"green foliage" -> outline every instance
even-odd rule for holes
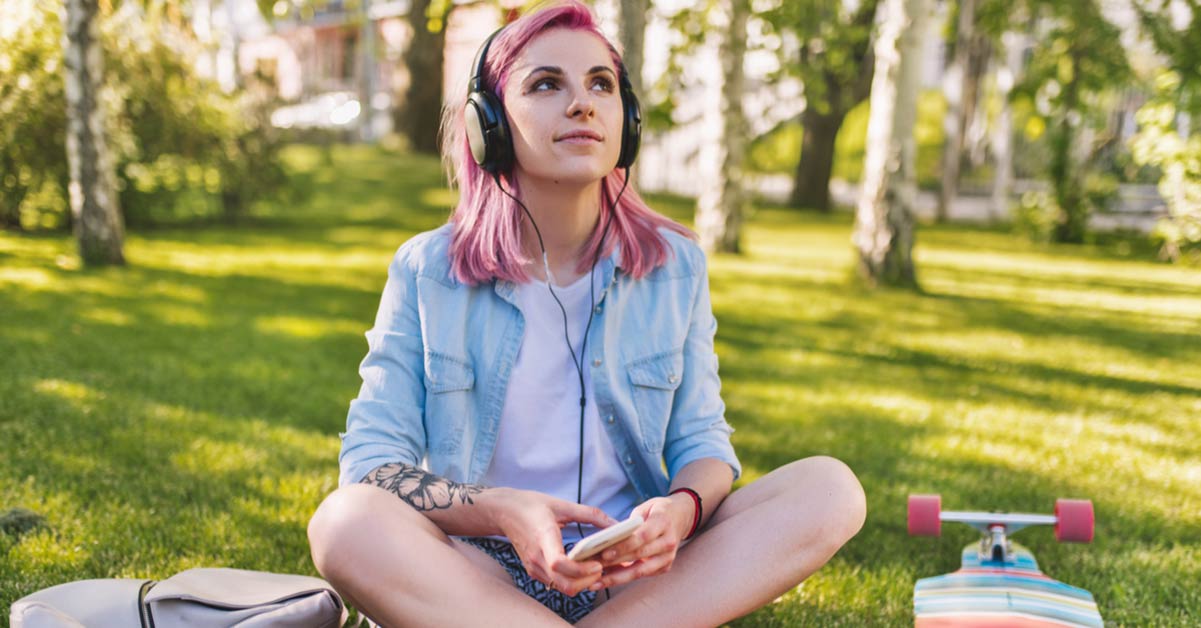
[[[1143,30],[1149,37],[1159,52],[1166,58],[1168,67],[1177,77],[1174,94],[1178,110],[1195,115],[1201,114],[1201,0],[1140,0],[1131,4],[1138,13]],[[1178,11],[1187,12],[1187,22],[1179,30],[1175,26],[1173,17]]]
[[[1052,195],[1043,190],[1031,190],[1022,194],[1018,202],[1013,206],[1013,226],[1016,231],[1037,242],[1047,242],[1051,241],[1056,220],[1061,210]]]
[[[1173,71],[1163,72],[1157,81],[1156,96],[1147,102],[1139,111],[1136,118],[1140,127],[1131,144],[1135,159],[1138,163],[1158,167],[1162,173],[1158,188],[1160,194],[1166,201],[1170,215],[1158,224],[1155,233],[1162,242],[1161,256],[1174,261],[1186,258],[1201,262],[1201,132],[1195,132],[1183,138],[1177,128],[1180,76]]]
[[[1196,625],[1201,621],[1201,384],[1196,328],[1201,324],[1201,273],[1153,262],[1153,254],[1094,246],[1035,245],[1007,233],[952,226],[924,227],[917,249],[926,293],[848,290],[850,218],[761,206],[747,226],[747,254],[709,259],[726,412],[748,483],[797,458],[825,453],[847,461],[865,486],[869,513],[865,527],[835,558],[796,589],[731,626],[912,626],[913,581],[953,570],[975,532],[948,524],[941,539],[912,539],[905,534],[905,498],[908,492],[941,492],[947,508],[1047,512],[1057,497],[1088,497],[1097,504],[1097,537],[1092,545],[1057,544],[1049,527],[1020,533],[1050,576],[1093,591],[1104,617],[1115,626]],[[33,509],[47,525],[18,537],[0,532],[0,610],[37,588],[88,577],[162,577],[189,567],[218,565],[315,575],[305,534],[307,519],[337,482],[338,433],[360,383],[357,370],[395,248],[416,233],[442,224],[455,198],[440,180],[439,161],[356,146],[334,146],[332,167],[311,147],[288,147],[288,165],[316,182],[310,202],[277,207],[269,224],[131,233],[125,250],[139,263],[126,269],[78,270],[70,237],[0,233],[0,400],[0,505]],[[692,215],[691,200],[649,195],[651,205],[678,218]]]
[[[62,77],[62,31],[57,14],[49,4],[22,3],[0,0],[0,12],[5,16],[0,29],[0,227],[34,228],[62,226],[68,176],[64,139],[66,124],[66,99]]]
[[[1053,191],[1055,205],[1059,208],[1053,236],[1058,242],[1083,242],[1089,216],[1097,207],[1095,190],[1088,185],[1090,171],[1097,168],[1099,154],[1113,142],[1105,132],[1105,99],[1109,92],[1128,83],[1133,77],[1116,27],[1105,19],[1096,0],[1058,0],[1054,2],[1032,2],[1032,12],[1040,18],[1045,32],[1039,37],[1023,79],[1014,89],[1014,99],[1027,101],[1045,129],[1049,152],[1048,175]]]
[[[942,123],[946,107],[945,99],[939,90],[925,90],[919,96],[915,136],[917,143],[917,173],[919,185],[929,190],[938,185],[943,136]],[[748,169],[755,172],[792,174],[796,167],[797,155],[801,153],[802,129],[799,121],[791,119],[752,141],[748,155]],[[870,102],[864,101],[848,112],[840,130],[836,142],[833,176],[850,181],[857,181],[861,179],[866,146],[867,126],[870,116]]]
[[[102,17],[101,34],[107,80],[100,98],[108,116],[108,142],[116,163],[121,206],[127,223],[134,226],[216,218],[231,220],[245,214],[254,202],[286,193],[286,180],[278,158],[281,142],[267,120],[273,103],[269,87],[252,79],[249,88],[235,94],[225,95],[215,83],[197,76],[191,61],[202,52],[188,36],[167,23],[130,5]],[[7,224],[27,229],[60,228],[70,223],[67,200],[66,124],[63,85],[61,26],[53,3],[36,3],[15,14],[19,24],[3,43],[0,65],[13,65],[16,72],[0,72],[0,162],[0,209]]]
[[[1201,263],[1201,125],[1197,125],[1201,118],[1201,3],[1196,0],[1182,0],[1174,6],[1188,10],[1188,22],[1180,29],[1175,28],[1169,9],[1171,5],[1163,0],[1149,0],[1136,4],[1144,29],[1167,60],[1169,70],[1157,76],[1154,95],[1136,115],[1141,129],[1131,143],[1136,163],[1157,168],[1161,174],[1158,191],[1168,204],[1169,216],[1157,226],[1156,234],[1162,242],[1161,257],[1174,260],[1190,259]],[[1192,120],[1190,132],[1182,136],[1183,128],[1176,123],[1186,116]]]
[[[799,41],[799,49],[795,53],[784,46],[779,47],[780,75],[798,77],[804,85],[807,106],[824,115],[834,112],[845,112],[863,100],[869,94],[872,58],[870,42],[878,0],[851,3],[835,0],[789,0],[769,3],[767,8],[759,12],[768,36],[794,38]]]

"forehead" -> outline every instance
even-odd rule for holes
[[[600,65],[616,70],[609,48],[599,37],[589,31],[560,28],[551,28],[533,37],[519,55],[513,65],[513,71],[522,75],[535,67],[548,65],[561,67],[566,71],[586,71],[593,66]]]

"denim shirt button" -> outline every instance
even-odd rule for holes
[[[592,365],[595,367],[600,367],[602,363],[601,359],[598,358],[593,360]]]
[[[625,461],[627,465],[632,465],[634,461],[633,460],[632,456],[631,456],[627,454],[625,458]]]
[[[668,375],[668,380],[670,383],[674,383],[678,380],[676,374],[672,373]]]
[[[606,420],[609,424],[613,424],[615,421],[614,416],[610,414],[611,415],[608,415]]]

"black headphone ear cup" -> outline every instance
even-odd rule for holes
[[[466,132],[473,159],[481,168],[490,173],[505,172],[511,166],[513,152],[507,119],[504,113],[503,107],[491,93],[484,91],[474,91],[469,94],[464,112]]]
[[[624,117],[621,150],[616,168],[629,168],[634,163],[640,147],[642,119],[639,102],[623,68],[621,72],[619,81],[622,100]]]

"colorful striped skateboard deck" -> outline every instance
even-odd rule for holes
[[[980,627],[988,626],[1041,627],[1083,626],[1101,628],[1103,624],[1092,594],[1085,590],[1052,579],[1040,571],[1032,554],[1019,544],[1012,544],[1012,561],[981,560],[979,544],[974,543],[963,549],[961,569],[942,576],[919,579],[914,588],[915,627],[922,628],[947,626]]]

